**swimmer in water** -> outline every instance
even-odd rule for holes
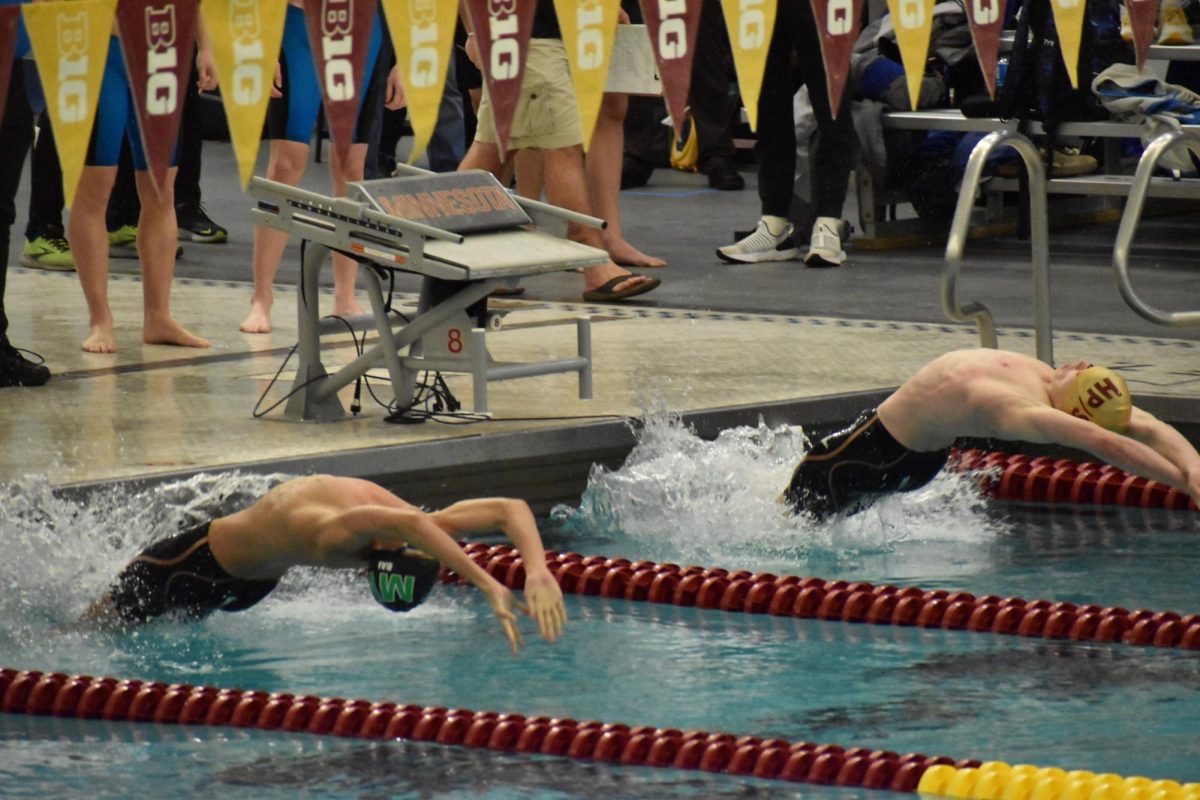
[[[925,365],[876,408],[864,412],[854,424],[819,441],[800,463],[782,497],[798,511],[806,511],[821,519],[840,512],[858,510],[878,495],[921,488],[945,466],[954,442],[961,437],[992,438],[1056,444],[1083,450],[1112,465],[1181,490],[1200,506],[1200,454],[1176,429],[1132,405],[1124,380],[1111,370],[1081,361],[1053,368],[1038,359],[1002,350],[975,349],[950,352]]]
[[[525,612],[536,621],[542,636],[552,642],[560,635],[566,618],[561,589],[545,565],[544,549],[531,511],[524,501],[504,498],[466,500],[433,512],[424,512],[371,481],[318,474],[278,484],[250,507],[152,543],[120,572],[108,592],[85,613],[82,621],[117,627],[136,625],[167,614],[197,620],[217,610],[244,611],[266,597],[291,566],[367,569],[374,599],[393,611],[407,611],[425,600],[443,564],[486,594],[515,654],[523,644],[513,609]],[[468,556],[455,541],[470,532],[502,529],[523,557],[526,573],[523,603]]]

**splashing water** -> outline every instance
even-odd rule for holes
[[[977,481],[947,471],[919,491],[885,497],[862,512],[824,522],[794,513],[778,498],[809,444],[802,427],[785,425],[773,428],[760,421],[756,427],[739,427],[723,430],[715,440],[703,440],[677,415],[658,410],[644,416],[633,451],[617,471],[594,466],[579,509],[556,508],[551,516],[568,534],[617,540],[636,557],[758,569],[796,570],[798,564],[847,566],[866,554],[892,554],[901,544],[939,542],[972,544],[991,539],[1005,526],[989,517]]]
[[[97,490],[85,498],[68,496],[55,490],[44,477],[28,477],[9,483],[0,483],[0,535],[5,543],[6,557],[0,561],[0,579],[7,590],[0,594],[0,613],[9,623],[4,636],[26,640],[48,625],[70,625],[89,604],[100,596],[120,569],[148,542],[189,525],[243,508],[288,476],[229,473],[217,475],[200,474],[187,480],[141,490],[118,486]]]

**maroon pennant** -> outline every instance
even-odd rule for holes
[[[158,190],[166,191],[168,172],[177,142],[182,109],[190,73],[198,5],[197,0],[119,0],[116,14],[116,22],[140,129],[141,140],[149,171]]]
[[[376,0],[308,0],[304,5],[307,30],[318,82],[321,87],[324,108],[336,155],[344,168],[348,164],[361,102],[361,91],[376,9]],[[268,0],[275,3],[283,0]]]
[[[1005,16],[1005,0],[968,0],[965,4],[969,26],[980,66],[991,98],[995,100],[996,90],[997,64],[1001,31]]]
[[[703,0],[639,0],[662,82],[664,99],[677,137],[683,139],[683,128],[688,101],[697,32]]]
[[[831,113],[836,118],[848,79],[852,52],[860,30],[860,22],[864,0],[811,0],[812,9],[819,33],[820,47],[825,69]]]
[[[18,26],[20,15],[20,5],[14,4],[0,6],[0,125],[2,125],[8,96],[8,92],[15,51]]]
[[[538,0],[464,0],[472,22],[472,28],[483,66],[482,72],[486,81],[500,153],[502,160],[507,150],[512,121],[520,94],[529,42]]]
[[[1155,35],[1155,28],[1158,17],[1159,0],[1124,0],[1132,32],[1136,64],[1139,71],[1143,69],[1149,47]]]

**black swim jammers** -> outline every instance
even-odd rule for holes
[[[191,620],[203,618],[216,610],[240,611],[255,605],[274,589],[279,581],[239,579],[229,574],[215,559],[208,544],[209,522],[149,545],[119,574],[110,590],[110,596],[115,612],[124,623],[142,623],[167,614]]]
[[[797,511],[807,511],[820,520],[839,512],[856,511],[881,494],[915,490],[927,484],[944,466],[949,456],[950,449],[925,452],[913,451],[897,442],[881,422],[875,409],[866,411],[849,427],[825,437],[815,444],[794,472],[785,496]]]

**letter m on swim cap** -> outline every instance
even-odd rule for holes
[[[1096,382],[1088,392],[1087,404],[1093,408],[1098,408],[1104,404],[1109,399],[1122,396],[1120,389],[1116,386],[1111,378],[1106,378]]]
[[[383,604],[393,603],[397,598],[408,603],[412,603],[414,599],[415,585],[415,576],[380,572],[376,576],[376,581],[371,584],[372,591],[377,601]]]

